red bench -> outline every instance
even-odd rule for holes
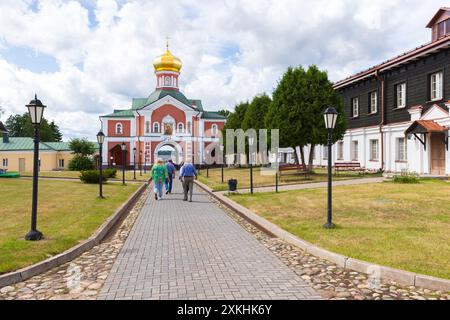
[[[359,162],[350,162],[348,163],[335,163],[334,167],[335,169],[335,174],[337,174],[339,172],[354,172],[363,173],[364,171]]]
[[[281,181],[281,177],[287,175],[297,175],[304,174],[306,179],[308,173],[307,169],[305,165],[281,165],[279,168],[279,177]]]

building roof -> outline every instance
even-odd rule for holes
[[[103,117],[114,118],[134,118],[134,110],[130,109],[128,110],[113,110],[115,111],[111,114],[106,115]]]
[[[26,137],[10,137],[8,143],[4,143],[3,140],[0,140],[0,151],[30,151],[34,150],[34,142],[32,138]],[[65,142],[41,142],[39,150],[44,151],[70,151],[69,144]]]
[[[382,63],[335,83],[333,88],[337,89],[348,85],[352,83],[374,75],[377,72],[382,72],[418,59],[427,56],[432,53],[437,52],[443,49],[450,47],[450,34],[438,40],[426,44],[412,50],[402,54],[394,58],[388,60]]]
[[[434,121],[432,120],[417,120],[405,131],[405,135],[412,134],[434,133],[438,133],[448,131],[449,129],[440,125]]]
[[[218,112],[206,111],[204,113],[203,111],[201,118],[204,119],[209,119],[222,120],[226,120],[227,118]]]
[[[168,95],[188,106],[191,106],[191,104],[181,91],[177,90],[170,90],[158,89],[153,92],[148,98],[145,104],[145,106],[153,103],[159,100]]]
[[[0,120],[0,133],[7,133],[8,131],[2,122]]]
[[[440,17],[441,15],[447,11],[450,11],[450,8],[448,7],[441,7],[433,17],[427,25],[426,27],[429,28],[433,27],[435,23]]]

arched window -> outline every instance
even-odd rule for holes
[[[184,131],[184,124],[183,123],[179,123],[178,126],[178,131],[179,133],[183,133]]]
[[[155,122],[153,125],[153,132],[156,133],[160,133],[160,128],[159,123]]]
[[[168,75],[165,79],[165,86],[170,86],[171,85],[171,81],[169,76]]]
[[[116,134],[123,134],[123,127],[122,123],[117,123],[116,126]]]
[[[150,133],[150,121],[146,121],[145,125],[146,131],[145,129],[146,133]]]
[[[212,135],[216,135],[217,134],[217,130],[218,128],[216,124],[213,124],[211,127],[211,131]]]

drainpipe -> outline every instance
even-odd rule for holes
[[[381,170],[384,171],[385,164],[384,155],[384,137],[383,130],[382,130],[385,123],[385,79],[379,74],[379,70],[376,70],[374,75],[381,83],[381,121],[379,124],[379,130],[381,137]]]

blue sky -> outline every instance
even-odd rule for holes
[[[428,1],[410,0],[407,7],[401,0],[337,0],[333,1],[261,0],[194,1],[190,0],[145,1],[85,0],[2,0],[0,4],[0,104],[5,110],[2,120],[11,114],[24,112],[24,106],[36,92],[48,106],[46,116],[60,125],[66,139],[73,137],[86,137],[93,138],[99,126],[98,116],[120,108],[129,108],[132,97],[147,97],[154,89],[155,83],[152,65],[153,59],[164,52],[166,37],[170,37],[171,51],[182,59],[181,89],[190,98],[202,99],[205,107],[211,110],[222,108],[232,109],[236,104],[264,92],[270,94],[287,66],[316,64],[329,72],[330,79],[335,81],[429,41],[431,33],[424,26],[444,2],[432,0]]]

